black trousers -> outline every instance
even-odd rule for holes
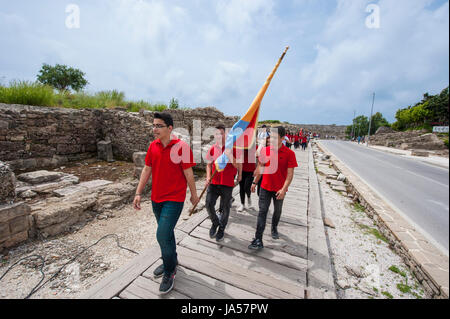
[[[212,223],[214,226],[218,226],[225,230],[228,221],[231,205],[231,199],[232,195],[233,187],[222,185],[215,185],[211,184],[208,188],[206,198],[206,208]],[[222,210],[221,219],[219,220],[215,211],[215,207],[217,200],[221,196],[221,206]]]
[[[250,172],[242,171],[242,179],[239,185],[240,187],[240,195],[241,203],[244,204],[245,202],[245,195],[247,195],[248,199],[251,195],[251,188],[253,180],[253,172]]]
[[[274,211],[272,219],[272,229],[276,229],[278,225],[281,216],[282,210],[283,200],[276,200],[276,192],[272,192],[268,191],[261,187],[259,197],[259,213],[257,221],[257,227],[256,231],[255,238],[262,240],[266,224],[267,215],[270,205],[270,204],[273,199],[274,207]]]

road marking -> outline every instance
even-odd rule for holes
[[[379,159],[375,157],[370,157],[370,158],[375,160],[384,164],[388,164],[392,166],[392,167],[409,173],[418,177],[420,177],[426,179],[430,181],[438,184],[446,188],[449,188],[449,185],[441,183],[437,181],[426,176],[421,175],[407,169],[397,166],[393,164],[388,161],[384,161]],[[363,155],[368,156],[366,152],[365,154],[364,151],[358,152]],[[350,147],[349,147],[350,149],[352,148]]]
[[[448,211],[449,211],[449,206],[437,201],[430,199],[426,200],[429,202],[430,202],[434,204],[442,207]]]

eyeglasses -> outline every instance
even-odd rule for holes
[[[158,128],[156,129],[159,129],[167,127],[166,125],[158,124],[154,125],[152,125],[152,128],[154,129]]]

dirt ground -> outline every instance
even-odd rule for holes
[[[134,210],[131,203],[97,216],[102,219],[95,219],[87,224],[74,227],[75,231],[45,240],[35,240],[29,241],[12,250],[6,255],[0,255],[0,277],[4,275],[8,268],[26,256],[39,255],[45,260],[43,271],[45,275],[44,281],[40,282],[42,277],[40,270],[42,263],[41,259],[34,257],[22,261],[4,276],[0,282],[0,299],[21,299],[26,297],[38,283],[44,286],[32,295],[30,299],[46,299],[77,298],[90,287],[100,280],[126,264],[137,255],[132,252],[118,247],[115,236],[117,236],[120,245],[133,251],[139,253],[156,243],[156,220],[151,209],[151,202],[148,195],[142,202],[140,211]],[[92,159],[79,162],[71,166],[59,168],[54,170],[76,175],[81,182],[96,179],[104,179],[117,181],[124,177],[132,176],[134,171],[134,164],[130,163],[117,161],[112,163],[102,162]],[[190,193],[188,189],[185,205],[179,223],[187,219],[191,205],[189,201]],[[203,173],[196,171],[198,194],[203,189],[204,183]],[[108,234],[116,234],[102,240],[94,246],[86,249]]]

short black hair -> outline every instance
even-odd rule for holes
[[[156,112],[154,115],[155,120],[156,119],[160,119],[163,120],[166,125],[169,126],[174,126],[173,119],[171,115],[167,113]]]
[[[226,130],[225,125],[221,124],[218,124],[215,128],[219,130],[227,131]]]
[[[279,136],[282,138],[286,135],[286,130],[283,126],[279,126],[275,128],[277,131]]]
[[[262,128],[266,128],[267,126],[266,125],[262,125]]]

